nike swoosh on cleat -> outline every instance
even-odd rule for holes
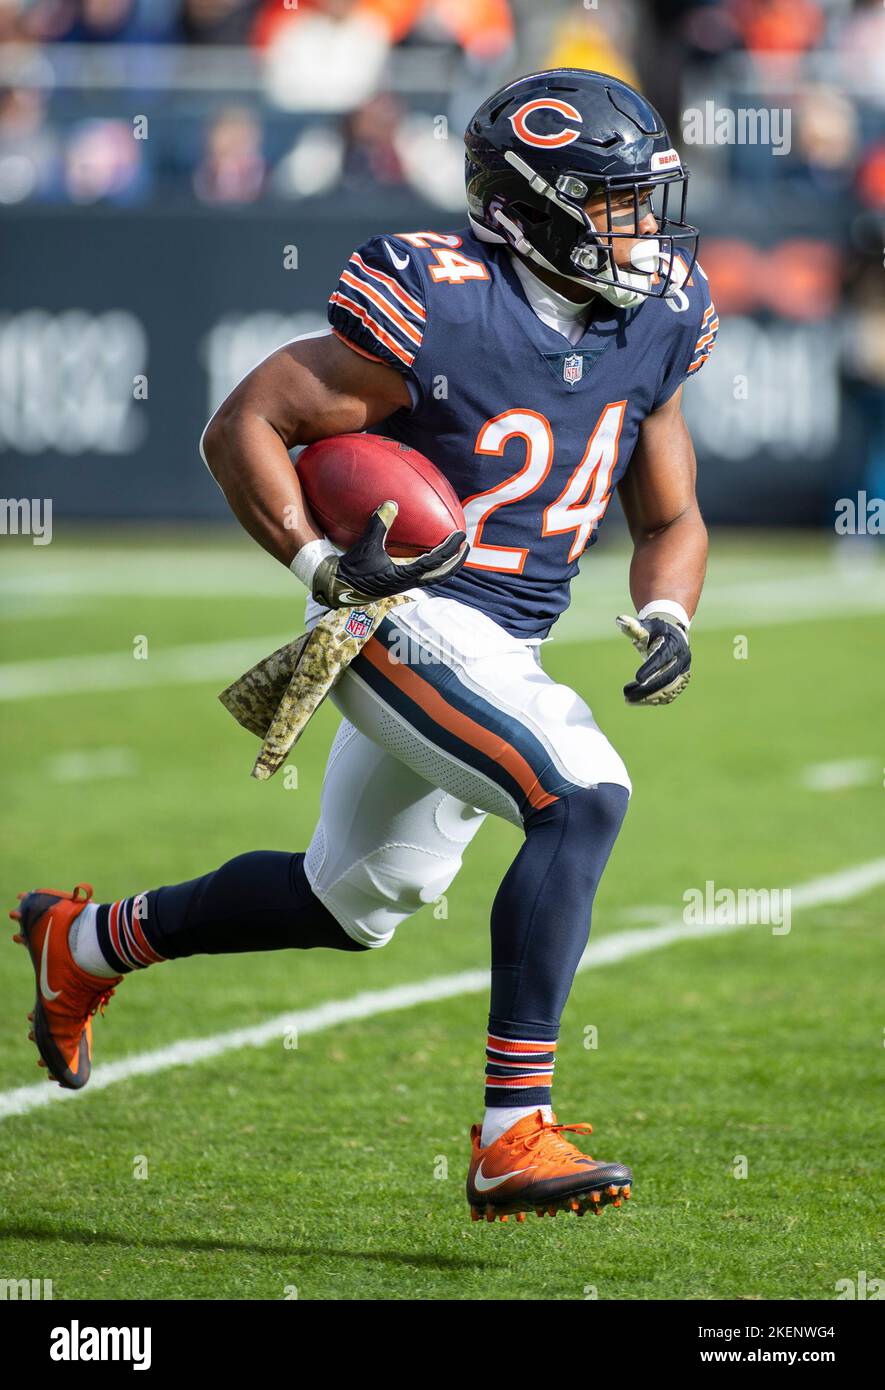
[[[390,259],[396,268],[401,270],[406,268],[410,262],[410,257],[407,255],[401,259],[388,242],[384,241],[384,245]]]
[[[492,1178],[488,1178],[483,1175],[481,1163],[474,1177],[474,1184],[477,1190],[481,1192],[492,1190],[513,1177],[532,1170],[535,1165],[531,1165],[525,1169],[517,1170]]]
[[[40,991],[47,1002],[51,1002],[59,997],[62,991],[55,991],[50,988],[48,978],[47,966],[48,950],[52,921],[51,915],[43,944],[41,955],[40,984]]]

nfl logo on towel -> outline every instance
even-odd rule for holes
[[[359,639],[365,638],[371,630],[372,620],[369,614],[364,609],[359,608],[351,610],[345,627],[346,632],[349,636]]]
[[[563,378],[566,383],[570,385],[574,385],[581,380],[583,373],[583,359],[580,355],[575,354],[564,357],[563,364]]]

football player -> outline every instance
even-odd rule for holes
[[[240,383],[209,422],[202,443],[203,456],[241,524],[310,591],[309,616],[405,591],[332,692],[342,720],[328,760],[319,823],[306,853],[253,852],[190,881],[96,905],[89,889],[32,891],[16,913],[38,980],[32,1032],[42,1063],[63,1087],[79,1088],[89,1080],[91,1017],[130,971],[192,954],[321,947],[355,952],[382,948],[406,918],[447,890],[486,814],[501,816],[524,831],[523,843],[491,904],[491,985],[483,1120],[473,1128],[467,1193],[474,1217],[599,1209],[630,1194],[632,1171],[621,1162],[593,1160],[567,1136],[590,1127],[558,1124],[550,1102],[560,1020],[589,933],[592,901],[626,811],[631,785],[625,766],[578,694],[545,674],[538,649],[569,601],[570,583],[617,486],[634,543],[629,582],[637,613],[617,619],[643,658],[623,694],[632,705],[666,704],[684,691],[690,672],[689,626],[703,583],[707,538],[695,495],[695,458],[679,404],[684,384],[708,358],[719,325],[686,216],[687,173],[655,109],[627,84],[594,71],[555,70],[522,77],[491,96],[472,118],[465,136],[468,225],[455,232],[383,233],[354,251],[329,297],[329,329],[292,342],[270,355]],[[342,554],[320,533],[305,503],[289,450],[324,437],[369,429],[424,452],[443,472],[462,499],[467,530],[406,565],[391,562],[378,514],[357,546]]]

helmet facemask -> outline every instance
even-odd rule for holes
[[[685,220],[688,172],[682,168],[657,174],[596,177],[590,186],[580,174],[560,173],[552,184],[511,149],[503,157],[526,182],[526,198],[490,200],[484,221],[526,259],[596,292],[619,308],[631,307],[646,298],[669,298],[690,275],[696,259],[698,231]],[[605,225],[597,227],[582,206],[592,197],[605,200]],[[634,241],[628,267],[617,265],[615,251],[618,240]],[[654,233],[640,231],[640,223],[651,211],[658,227]],[[614,208],[614,201],[625,193],[632,193],[632,207]],[[674,253],[684,245],[688,254],[688,264],[681,258]],[[674,200],[679,199],[678,217],[670,214]]]

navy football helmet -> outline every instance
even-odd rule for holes
[[[556,69],[520,77],[489,97],[476,112],[465,131],[467,201],[471,224],[481,240],[506,242],[524,258],[592,289],[620,307],[636,304],[646,297],[667,297],[688,277],[695,262],[699,232],[685,220],[688,175],[657,111],[629,85],[605,74],[581,69]],[[628,268],[617,266],[614,251],[617,238],[635,241]],[[585,202],[605,199],[606,225],[597,227],[584,209]],[[656,219],[657,231],[642,233],[639,224],[650,211]],[[619,208],[624,193],[632,194],[632,208]],[[682,246],[688,254],[677,259],[675,251]]]

